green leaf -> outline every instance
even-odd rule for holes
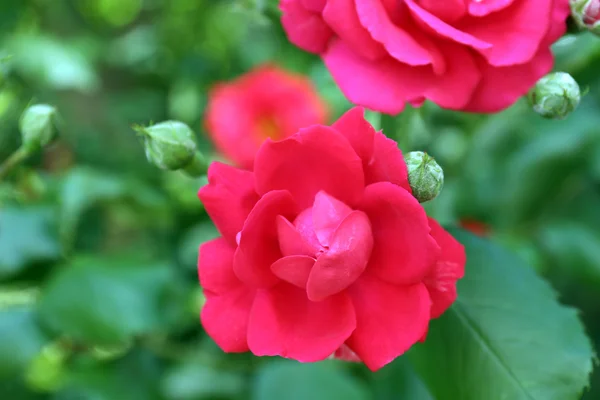
[[[48,340],[38,325],[36,314],[31,309],[25,308],[15,308],[13,309],[0,311],[0,377],[5,377],[19,372],[23,372],[29,363],[38,353]]]
[[[14,207],[7,207],[0,210],[0,280],[16,274],[29,265],[36,262],[55,260],[60,257],[61,251],[58,240],[58,236],[54,228],[55,218],[50,208],[44,207],[19,208]]]
[[[592,367],[593,350],[575,310],[561,305],[557,302],[555,293],[547,283],[536,275],[532,269],[505,251],[484,240],[462,231],[453,231],[457,239],[466,247],[468,258],[465,277],[458,284],[459,297],[453,307],[437,320],[432,321],[426,342],[416,346],[409,354],[411,361],[437,400],[501,400],[562,400],[579,399],[587,384]]]
[[[415,372],[405,357],[400,357],[384,368],[372,375],[375,397],[378,399],[395,399],[418,400],[435,400],[431,395],[427,388]]]
[[[361,384],[346,374],[340,367],[340,363],[327,361],[316,364],[304,364],[288,361],[276,361],[266,365],[258,371],[252,396],[252,400],[303,400],[307,399],[316,400],[333,400],[337,399],[350,400],[361,400],[370,399],[369,394]]]
[[[187,267],[195,270],[197,263],[199,246],[203,243],[211,240],[219,236],[219,233],[214,225],[209,219],[196,225],[186,232],[181,241],[178,253],[180,262]]]
[[[39,301],[39,308],[42,319],[52,328],[85,343],[100,344],[115,344],[124,342],[139,334],[147,333],[162,327],[163,318],[162,299],[167,284],[171,279],[171,272],[167,265],[144,262],[138,259],[122,258],[90,258],[78,258],[70,265],[66,266],[49,281]]]
[[[194,400],[200,398],[225,397],[232,397],[242,392],[245,384],[243,377],[235,373],[224,371],[218,371],[198,362],[194,362],[190,361],[179,365],[168,371],[163,380],[161,386],[164,397],[171,400]]]

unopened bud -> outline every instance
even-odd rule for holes
[[[185,168],[193,162],[196,155],[197,147],[194,137],[194,132],[185,124],[178,121],[168,121],[147,127],[135,127],[134,129],[143,137],[146,156],[149,162],[164,170],[177,170]]]
[[[24,112],[21,117],[19,125],[22,137],[22,146],[29,152],[36,151],[50,143],[55,137],[57,133],[56,126],[56,118],[57,114],[55,108],[51,106],[43,104],[39,104],[28,107]]]
[[[408,178],[414,197],[421,203],[429,201],[438,196],[442,188],[444,180],[443,170],[432,157],[425,153],[418,151],[414,151],[405,155],[405,160],[408,170]]]
[[[600,36],[600,0],[570,0],[571,12],[573,18],[579,27],[583,29],[586,29]]]
[[[547,75],[540,79],[528,94],[529,101],[535,112],[545,118],[552,119],[564,119],[577,107],[580,101],[581,95],[579,86],[573,77],[567,73],[563,72],[555,72]]]
[[[32,389],[42,392],[53,392],[60,388],[64,380],[65,374],[65,362],[68,356],[67,351],[57,342],[45,346],[37,356],[33,359],[28,368],[26,374],[26,381]]]

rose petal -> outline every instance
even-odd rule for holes
[[[313,301],[320,301],[347,288],[362,274],[368,264],[373,245],[373,237],[369,220],[366,214],[360,211],[352,211],[340,224],[331,238],[330,246],[326,253],[319,256],[310,273],[306,287],[308,298]]]
[[[339,118],[331,127],[336,130],[344,136],[350,143],[358,156],[363,160],[363,169],[371,159],[373,152],[373,145],[375,130],[371,124],[364,118],[364,109],[361,107],[353,107]]]
[[[321,191],[316,194],[314,204],[312,210],[313,225],[315,233],[320,243],[324,246],[329,246],[329,240],[344,218],[349,215],[352,211],[348,206],[324,192],[325,191]]]
[[[231,244],[235,244],[235,235],[241,230],[245,220],[252,208],[259,198],[254,187],[254,177],[252,172],[239,169],[217,162],[210,164],[207,175],[209,183],[199,190],[198,195],[208,214],[219,231]]]
[[[238,278],[248,285],[256,287],[269,287],[275,284],[280,280],[270,271],[270,265],[282,256],[279,248],[276,218],[280,215],[291,219],[297,212],[297,207],[290,193],[286,191],[272,191],[263,196],[257,203],[249,215],[242,229],[238,248],[235,253],[233,269]]]
[[[365,212],[369,217],[374,238],[374,245],[369,265],[367,269],[372,274],[387,282],[406,285],[420,282],[428,274],[437,258],[440,250],[436,242],[430,235],[430,228],[424,209],[414,197],[407,191],[395,185],[385,182],[379,182],[366,187],[363,200],[358,208]]]
[[[300,255],[294,255],[281,258],[271,265],[271,271],[281,279],[298,287],[304,289],[306,288],[307,283],[311,269],[315,263],[316,260],[312,257]]]
[[[239,288],[221,295],[213,295],[206,292],[206,302],[202,309],[201,316],[201,321],[203,326],[207,333],[223,351],[230,353],[245,352],[249,350],[247,340],[248,323],[250,312],[254,298],[254,291],[242,286]]]
[[[433,61],[431,54],[423,47],[399,25],[394,24],[390,18],[384,6],[380,1],[364,0],[355,0],[358,17],[361,23],[369,32],[372,38],[382,44],[385,48],[390,56],[398,61],[411,66],[419,66],[431,64]]]
[[[250,315],[248,334],[248,342],[251,352],[259,356],[280,356],[297,360],[301,362],[313,362],[323,360],[335,352],[350,335],[356,326],[355,314],[352,303],[346,293],[342,293],[332,296],[321,302],[312,302],[307,299],[304,291],[286,283],[282,283],[268,290],[262,290],[257,293]]]
[[[493,67],[483,60],[478,61],[479,69],[482,75],[482,80],[473,95],[470,101],[463,109],[465,111],[488,113],[500,111],[515,103],[520,97],[524,96],[535,83],[539,79],[546,74],[551,71],[553,63],[553,56],[549,49],[542,49],[531,62],[526,64],[507,67]]]
[[[322,12],[327,2],[327,0],[302,0],[303,7],[307,9],[307,10],[312,11],[318,13]]]
[[[426,89],[430,86],[429,82],[433,76],[432,68],[426,67],[419,68],[400,63],[391,58],[386,58],[373,62],[363,58],[351,50],[349,46],[339,39],[333,39],[328,49],[323,55],[323,60],[343,93],[351,102],[371,109],[390,114],[397,114],[403,110],[406,102],[423,95]]]
[[[554,1],[542,0],[515,1],[511,6],[482,18],[478,17],[465,18],[457,25],[457,29],[461,30],[484,41],[493,44],[491,48],[479,51],[491,65],[498,67],[527,63],[534,58],[550,26],[552,8]],[[535,23],[532,23],[532,16],[535,16]]]
[[[484,1],[470,1],[468,5],[468,11],[470,15],[477,17],[482,17],[494,12],[498,11],[511,5],[515,0],[486,0]]]
[[[421,283],[404,287],[394,286],[371,276],[363,275],[349,290],[356,312],[357,326],[355,331],[346,343],[372,371],[379,369],[404,353],[423,336],[428,326],[431,303],[426,287]]]
[[[438,222],[430,217],[429,222],[431,229],[431,234],[441,248],[440,256],[431,272],[429,273],[424,282],[427,287],[432,301],[431,318],[436,318],[443,314],[452,304],[457,299],[456,282],[464,276],[464,271],[466,260],[466,256],[464,248],[457,240],[440,226]]]
[[[466,14],[467,8],[464,0],[448,0],[444,1],[434,0],[419,0],[419,6],[441,20],[449,23],[457,21]]]
[[[353,0],[328,0],[323,12],[323,17],[325,21],[336,34],[355,51],[363,57],[372,60],[378,59],[387,54],[382,45],[374,40],[366,29],[361,25],[357,13]]]
[[[209,291],[216,294],[220,294],[225,293],[240,286],[241,283],[233,271],[233,260],[235,248],[228,243],[224,238],[220,237],[207,242],[200,246],[198,260],[198,272],[200,284],[205,292]]]
[[[374,148],[372,156],[365,168],[365,184],[368,185],[379,182],[390,182],[399,186],[405,189],[410,193],[412,193],[408,179],[408,173],[406,164],[401,151],[398,147],[397,143],[391,139],[387,138],[383,133],[377,132],[374,137]]]
[[[334,358],[337,359],[349,362],[361,362],[360,358],[346,345],[344,344],[339,349],[338,348],[334,354]]]
[[[414,0],[405,0],[404,2],[407,6],[415,19],[422,22],[425,27],[443,37],[451,40],[457,43],[463,44],[479,50],[488,49],[492,46],[491,44],[479,39],[475,36],[455,28],[419,6]]]
[[[320,248],[320,246],[316,238],[314,239],[315,245],[306,241],[296,227],[283,217],[279,215],[277,218],[277,229],[279,245],[282,255],[286,256],[299,255],[314,256]]]
[[[308,52],[315,53],[322,53],[326,48],[328,42],[332,35],[332,31],[323,20],[321,15],[312,11],[308,10],[301,4],[300,0],[281,0],[280,7],[283,13],[281,21],[290,42]]]
[[[313,225],[312,208],[307,208],[302,212],[298,215],[294,221],[294,225],[296,229],[305,242],[309,245],[309,247],[313,252],[307,255],[315,255],[322,247],[315,233]]]
[[[256,190],[261,194],[280,189],[288,190],[302,209],[308,207],[313,203],[315,195],[322,190],[341,201],[349,205],[355,204],[362,192],[364,185],[364,177],[361,161],[345,138],[332,128],[318,125],[301,130],[291,137],[277,142],[267,140],[258,151],[255,161]]]

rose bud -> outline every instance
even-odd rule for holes
[[[201,175],[206,169],[205,162],[202,156],[198,151],[193,132],[186,124],[178,121],[167,121],[147,127],[137,126],[133,128],[143,137],[146,156],[149,162],[164,170],[177,170],[182,169],[194,176]]]
[[[362,108],[353,108],[331,126],[313,125],[302,129],[288,138],[276,141],[266,139],[256,154],[253,170],[244,170],[216,162],[208,169],[208,184],[199,190],[199,198],[222,236],[202,244],[199,249],[198,274],[206,300],[201,312],[201,321],[208,335],[226,352],[251,352],[258,356],[279,356],[305,362],[315,362],[332,357],[350,361],[360,361],[372,370],[377,370],[404,353],[417,342],[426,340],[430,320],[443,314],[457,298],[456,281],[463,277],[466,258],[463,246],[426,213],[423,207],[412,194],[407,167],[397,143],[378,132],[366,121]]]
[[[586,29],[600,36],[600,0],[570,0],[571,14],[579,27],[583,29]]]
[[[558,120],[566,118],[578,105],[580,101],[581,95],[579,86],[572,76],[564,72],[555,72],[547,75],[540,79],[528,94],[529,101],[535,112],[545,118]]]
[[[444,178],[443,170],[432,157],[426,153],[418,151],[414,151],[405,155],[405,160],[408,170],[408,178],[412,192],[416,199],[421,203],[429,201],[438,196],[443,186]]]
[[[49,105],[43,104],[39,104],[28,107],[22,115],[19,123],[22,139],[22,145],[28,153],[36,151],[52,142],[57,135],[56,122],[57,113],[55,108]]]

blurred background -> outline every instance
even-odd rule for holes
[[[248,355],[224,355],[201,329],[198,316],[204,298],[197,282],[196,263],[198,245],[218,235],[195,195],[203,181],[174,172],[163,172],[148,164],[132,126],[176,118],[194,129],[203,152],[213,152],[202,126],[207,90],[218,81],[230,80],[267,60],[309,77],[332,109],[332,121],[350,107],[318,58],[305,53],[288,43],[278,21],[276,1],[246,0],[6,0],[0,1],[0,153],[2,161],[20,145],[18,122],[22,112],[31,102],[56,105],[62,118],[59,140],[27,161],[0,185],[0,399],[105,400],[284,399],[433,399],[403,357],[375,374],[363,366],[331,361],[310,365]],[[401,131],[386,134],[402,136],[408,150],[428,150],[443,167],[447,178],[442,195],[425,207],[445,225],[461,225],[505,246],[551,281],[563,303],[577,307],[596,346],[600,343],[600,40],[588,34],[565,37],[555,45],[556,69],[572,73],[583,89],[590,89],[578,109],[564,121],[547,121],[534,114],[524,100],[498,115],[486,116],[443,111],[431,104],[405,113]],[[600,399],[600,374],[595,374],[585,400]]]

